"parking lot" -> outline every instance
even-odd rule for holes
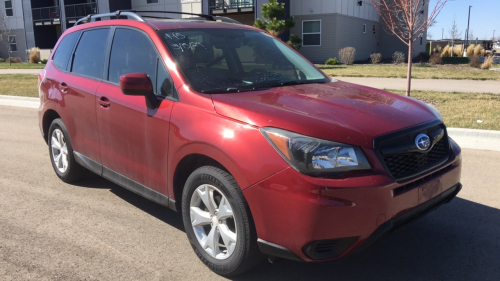
[[[180,215],[94,175],[77,185],[68,185],[58,179],[52,169],[48,154],[48,149],[39,132],[36,109],[31,109],[0,106],[0,280],[216,280],[225,279],[213,273],[201,263],[192,250],[185,235]],[[235,278],[235,280],[470,280],[498,280],[500,273],[500,152],[463,149],[462,191],[457,198],[420,220],[399,231],[360,254],[336,261],[311,264],[288,261],[273,264],[265,263],[249,272]]]

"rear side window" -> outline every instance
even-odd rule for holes
[[[75,44],[80,35],[80,31],[72,33],[71,33],[65,36],[62,40],[55,52],[53,60],[53,64],[60,70],[66,71],[67,69],[68,62],[72,52]]]
[[[147,36],[137,31],[126,29],[116,29],[111,51],[109,71],[109,81],[118,84],[120,76],[124,74],[140,72],[147,73],[154,85],[156,81],[157,53],[155,49]]]
[[[109,31],[109,29],[99,29],[95,30],[85,31],[82,36],[75,51],[71,72],[77,74],[94,78],[100,79],[103,68],[106,48]]]

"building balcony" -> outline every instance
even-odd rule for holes
[[[32,15],[34,24],[38,26],[39,25],[49,25],[60,24],[60,11],[59,6],[50,6],[52,7],[33,8],[32,11]]]
[[[210,0],[209,5],[209,9],[211,14],[220,14],[233,13],[237,13],[254,12],[254,0]]]
[[[81,4],[67,5],[65,6],[66,18],[69,23],[74,23],[79,19],[84,17],[90,14],[97,14],[97,6],[95,2],[93,3],[85,3]]]
[[[60,10],[60,6],[53,6],[51,7],[32,8],[32,13],[33,21],[35,26],[46,25],[51,25],[60,24],[61,19]],[[95,2],[93,3],[86,3],[70,5],[65,5],[65,15],[67,23],[75,23],[77,20],[90,14],[97,14],[97,6]]]

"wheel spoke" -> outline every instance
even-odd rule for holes
[[[219,229],[220,235],[227,249],[227,254],[229,255],[233,252],[236,245],[236,233],[232,232],[228,227],[228,226],[224,224],[219,224]]]
[[[54,160],[55,164],[56,164],[57,168],[61,168],[61,161],[62,153],[61,153],[59,154],[58,154]]]
[[[214,257],[218,255],[220,251],[219,245],[219,241],[220,233],[216,228],[215,226],[211,228],[211,230],[207,236],[204,248],[207,249],[211,250],[212,254]]]
[[[197,227],[210,224],[212,221],[211,216],[210,218],[210,213],[202,210],[198,207],[191,207],[190,210],[191,222],[193,227]]]
[[[66,154],[62,154],[62,167],[64,171],[67,169],[68,163],[67,156]]]
[[[54,148],[58,150],[62,149],[61,148],[61,146],[58,140],[54,137],[51,138],[52,148]]]
[[[227,197],[223,197],[219,205],[218,215],[216,216],[220,219],[234,218],[232,217],[234,217],[232,209],[229,202],[226,198]]]
[[[203,188],[198,188],[196,191],[203,202],[204,204],[212,215],[214,215],[216,210],[216,206],[214,201],[213,198],[213,191],[208,185],[204,185]]]

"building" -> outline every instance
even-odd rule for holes
[[[0,0],[0,15],[7,14],[7,23],[11,30],[11,55],[27,59],[26,50],[36,46],[42,49],[52,49],[63,30],[72,26],[77,20],[89,14],[110,12],[124,9],[175,11],[181,12],[211,14],[229,17],[245,24],[253,25],[256,18],[261,18],[260,8],[262,4],[266,4],[269,0]],[[384,31],[377,12],[369,0],[278,0],[285,4],[287,16],[294,16],[296,25],[291,31],[282,35],[282,39],[287,40],[290,33],[302,37],[303,43],[300,53],[313,62],[322,63],[332,57],[337,57],[340,49],[346,47],[356,47],[356,60],[368,60],[371,53],[381,53],[383,57],[388,58],[396,51],[407,53],[407,46],[394,36]],[[420,53],[425,51],[426,41],[426,34],[415,43],[413,53],[416,57]],[[3,43],[0,47],[0,57],[8,57],[8,49]],[[421,11],[427,15],[428,4]],[[174,18],[181,17],[181,15],[167,15]]]

